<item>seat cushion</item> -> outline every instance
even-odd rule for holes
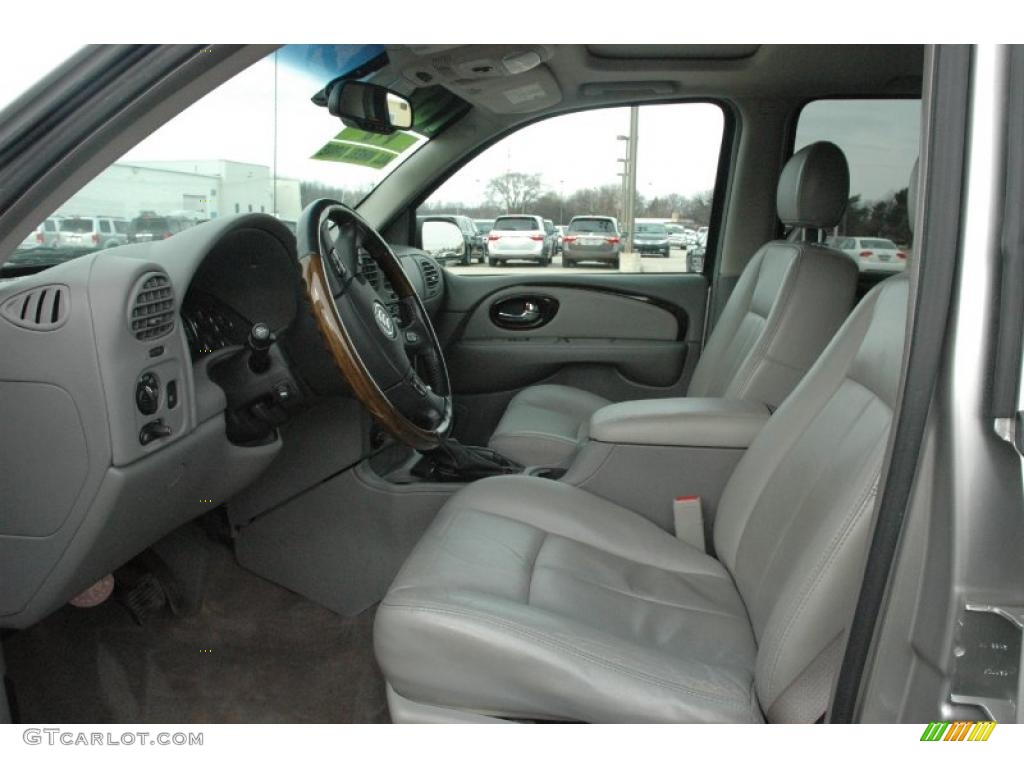
[[[513,397],[488,445],[503,455],[527,466],[567,467],[579,446],[586,439],[591,415],[612,401],[582,390],[562,385],[539,385],[524,389]]]
[[[752,688],[756,647],[743,602],[723,565],[628,510],[573,487],[540,478],[507,475],[477,482],[460,491],[445,505],[401,571],[376,614],[375,647],[383,672],[396,693],[412,701],[470,712],[535,719],[599,722],[756,722],[762,719]]]

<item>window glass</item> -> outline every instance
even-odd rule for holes
[[[850,169],[850,196],[846,212],[829,239],[849,255],[863,272],[889,273],[903,270],[912,251],[912,235],[908,219],[907,196],[909,175],[919,153],[920,101],[915,99],[852,99],[848,100],[821,100],[809,103],[801,113],[797,128],[795,151],[813,142],[825,140],[835,143],[845,153]]]
[[[616,227],[615,222],[611,219],[585,218],[576,217],[572,220],[567,230],[572,233],[616,233]]]
[[[501,217],[496,220],[492,229],[504,231],[534,231],[538,229],[538,225],[536,219],[527,217]]]
[[[525,127],[500,140],[462,167],[431,195],[418,211],[418,215],[466,215],[474,219],[485,238],[468,265],[462,261],[446,264],[446,268],[465,274],[573,268],[577,270],[644,272],[679,272],[702,269],[706,239],[696,237],[697,230],[709,226],[725,121],[720,106],[704,103],[639,106],[634,213],[637,234],[652,232],[668,238],[667,223],[695,233],[689,238],[679,237],[654,249],[648,244],[628,250],[628,228],[625,212],[628,189],[625,177],[629,155],[630,107],[596,109],[549,118]],[[507,213],[539,217],[548,236],[534,240],[507,238],[499,233],[512,229],[537,230],[537,223],[529,218],[509,219]],[[612,233],[613,238],[565,238],[550,230],[545,220],[549,220],[558,232]]]
[[[93,229],[93,223],[91,219],[77,218],[62,219],[59,223],[59,229],[64,232],[77,233],[90,233]]]
[[[183,111],[102,171],[54,212],[58,227],[48,239],[30,235],[7,259],[0,273],[35,271],[110,245],[170,237],[205,220],[246,212],[264,212],[276,216],[292,229],[302,208],[316,198],[332,197],[354,205],[428,141],[428,128],[378,136],[343,127],[339,119],[310,100],[327,82],[380,52],[380,46],[350,45],[298,45],[285,47],[250,66]],[[64,236],[99,231],[99,219],[124,219],[126,238]],[[457,99],[431,111],[428,92],[422,113],[441,124],[464,103]]]

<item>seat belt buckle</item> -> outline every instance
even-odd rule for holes
[[[701,500],[700,496],[678,496],[673,501],[673,511],[675,530],[675,535],[681,540],[702,551],[706,551],[704,531],[704,525]]]

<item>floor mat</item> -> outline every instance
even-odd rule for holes
[[[27,723],[160,723],[300,723],[387,722],[384,683],[372,653],[373,608],[353,618],[343,618],[298,595],[239,568],[227,547],[205,540],[199,545],[211,548],[209,579],[202,607],[192,616],[176,617],[165,611],[139,627],[124,606],[111,600],[96,608],[82,609],[66,606],[32,628],[6,636],[3,642],[9,677],[13,683],[19,721]]]

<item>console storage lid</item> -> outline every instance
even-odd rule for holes
[[[589,435],[591,440],[608,443],[650,445],[728,448],[747,448],[771,415],[766,405],[750,401],[721,398],[689,398],[636,400],[612,404],[595,411],[591,419]]]

